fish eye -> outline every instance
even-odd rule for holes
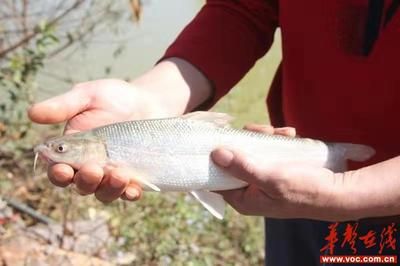
[[[59,143],[56,147],[56,151],[60,153],[66,152],[67,148],[66,144],[62,143],[60,145]]]

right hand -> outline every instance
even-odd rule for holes
[[[33,105],[27,113],[33,122],[45,124],[54,124],[66,121],[65,134],[77,132],[108,124],[130,120],[153,118],[167,116],[167,113],[160,108],[160,100],[154,95],[145,90],[136,88],[131,84],[121,80],[105,79],[76,84],[73,89],[63,94]],[[95,193],[96,198],[105,203],[110,202],[120,197],[129,200],[136,200],[141,196],[140,186],[131,182],[132,178],[127,170],[116,168],[106,172],[100,166],[92,164],[83,165],[76,173],[68,164],[56,164],[48,167],[48,176],[51,182],[57,186],[64,187],[74,183],[79,193],[85,195]]]

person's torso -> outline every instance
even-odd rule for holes
[[[369,144],[377,150],[377,156],[369,163],[383,160],[400,154],[400,143],[397,136],[400,129],[397,119],[400,108],[400,11],[396,13],[386,25],[381,27],[380,32],[369,55],[362,55],[368,10],[368,0],[307,1],[307,5],[300,1],[281,0],[279,12],[280,27],[282,32],[283,54],[282,72],[283,106],[284,118],[287,125],[296,127],[300,135],[332,141],[340,141]],[[385,14],[392,1],[386,1],[382,19],[383,24]]]
[[[400,143],[397,136],[400,131],[400,124],[397,119],[400,108],[400,8],[387,24],[383,26],[387,11],[393,1],[386,1],[382,14],[380,31],[368,55],[363,54],[368,14],[368,4],[373,1],[361,0],[309,1],[305,3],[301,1],[279,0],[279,22],[282,34],[283,61],[271,89],[268,102],[272,124],[279,126],[286,125],[295,127],[299,135],[328,141],[360,143],[370,145],[376,149],[377,155],[365,164],[351,164],[351,169],[388,159],[400,155]],[[329,234],[328,223],[308,220],[284,220],[266,219],[266,264],[271,266],[280,265],[319,265],[319,256]],[[382,231],[392,223],[374,225],[362,222],[358,225],[356,241],[357,254],[378,254]],[[353,251],[346,242],[341,248],[347,223],[340,223],[337,229],[337,239],[335,254],[353,255]],[[370,231],[376,232],[376,246],[367,249],[360,238]],[[384,249],[382,253],[398,253],[398,250]],[[283,120],[279,112],[283,111]],[[400,229],[396,223],[395,228]]]

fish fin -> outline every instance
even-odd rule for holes
[[[343,143],[338,143],[334,145],[341,147],[345,150],[344,155],[345,158],[351,160],[360,162],[365,161],[369,159],[375,154],[375,150],[371,147],[366,145],[357,144]]]
[[[148,188],[157,192],[159,192],[162,190],[159,187],[149,181],[148,180],[147,178],[142,175],[141,175],[134,178],[132,178],[132,180],[142,185],[144,185],[148,187]]]
[[[358,161],[356,162],[361,162],[365,161],[369,159],[375,154],[375,150],[371,147],[366,145],[359,144],[343,143],[332,143],[330,149],[330,157],[328,161],[328,168],[336,172],[346,171],[347,167],[347,160]]]
[[[145,185],[148,189],[158,192],[162,191],[161,190],[158,186],[149,181],[150,180],[151,180],[145,172],[141,171],[138,170],[132,167],[127,166],[126,163],[117,162],[113,161],[108,161],[104,168],[106,172],[107,172],[114,168],[118,167],[124,169],[128,171],[127,175],[131,176],[132,181],[133,181],[141,185]]]
[[[157,192],[159,192],[162,190],[159,187],[145,179],[146,178],[139,178],[137,181],[145,185],[149,188]]]
[[[225,208],[225,202],[222,196],[216,193],[205,191],[191,191],[190,193],[214,216],[219,219],[223,219]]]
[[[181,118],[186,119],[194,120],[198,120],[207,122],[212,123],[217,126],[220,127],[225,127],[230,126],[230,122],[234,119],[233,117],[227,114],[223,113],[214,112],[200,111],[196,111],[198,112],[194,112],[183,115]]]

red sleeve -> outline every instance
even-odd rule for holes
[[[247,72],[254,65],[256,61],[266,53],[270,47],[273,41],[273,35],[278,23],[277,13],[278,13],[276,1],[268,0],[245,0],[241,1],[225,0],[208,0],[207,2],[194,19],[180,34],[177,38],[167,50],[163,58],[174,57],[179,57],[189,62],[198,68],[213,84],[215,91],[212,103],[213,104],[230,90]]]

